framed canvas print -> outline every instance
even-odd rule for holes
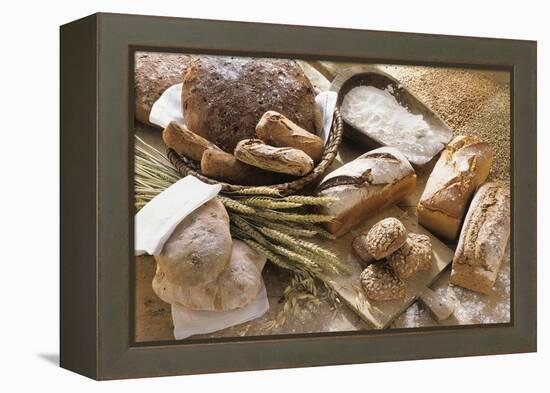
[[[96,379],[107,379],[536,351],[536,42],[214,21],[101,13],[61,26],[61,366]]]

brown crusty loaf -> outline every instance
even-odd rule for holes
[[[321,213],[332,215],[336,219],[326,225],[327,229],[336,236],[340,236],[346,233],[353,227],[381,210],[397,202],[414,191],[416,187],[416,175],[413,168],[403,154],[393,147],[383,147],[368,152],[330,173],[323,179],[318,187],[317,195],[337,198],[338,200],[330,205],[320,209]]]
[[[453,261],[450,282],[468,289],[486,294],[490,293],[495,281],[506,251],[510,230],[510,191],[509,186],[491,182],[480,187],[473,199],[465,219],[456,251]]]
[[[296,176],[303,176],[311,172],[314,166],[313,160],[306,153],[301,150],[289,147],[274,147],[266,144],[262,141],[258,139],[246,139],[239,142],[236,147],[234,153],[235,157],[240,161],[253,166],[264,170]]]
[[[197,161],[201,160],[204,152],[207,150],[216,150],[221,151],[217,146],[191,131],[184,125],[179,124],[173,120],[163,131],[162,136],[164,141],[167,146],[175,150],[178,154],[183,155]]]
[[[188,66],[193,57],[189,55],[173,53],[141,52],[136,52],[135,57],[135,117],[141,122],[148,125],[157,126],[149,122],[149,116],[153,104],[161,95],[165,90],[171,86],[182,82]]]
[[[222,181],[237,185],[266,185],[284,182],[287,178],[283,175],[267,171],[261,169],[247,164],[236,159],[232,154],[219,150],[209,149],[203,153],[201,161],[201,171],[203,175]]]
[[[303,151],[313,159],[314,163],[318,163],[321,160],[324,149],[324,143],[322,139],[313,133],[303,129],[278,112],[272,111],[268,111],[261,118],[256,127],[256,136],[267,144],[278,147],[292,147]]]
[[[417,207],[419,223],[433,232],[450,240],[456,239],[468,204],[475,191],[486,179],[491,167],[493,154],[489,145],[474,136],[456,136],[442,152],[428,180]]]
[[[273,110],[283,114],[296,124],[308,131],[316,130],[315,113],[318,109],[315,103],[315,94],[311,84],[298,64],[293,60],[257,59],[239,57],[206,56],[193,60],[184,78],[182,96],[183,114],[189,128],[217,145],[227,152],[232,152],[239,141],[255,137],[255,128],[261,117],[267,110]]]

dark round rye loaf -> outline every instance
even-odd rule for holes
[[[312,85],[298,64],[291,60],[257,59],[234,57],[213,56],[197,58],[192,61],[185,76],[182,96],[183,114],[189,129],[214,143],[227,152],[232,152],[239,141],[255,137],[255,127],[264,113],[270,110],[279,112],[301,127],[313,133],[317,133],[316,125],[317,108],[315,104],[315,95]]]

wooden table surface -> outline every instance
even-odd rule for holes
[[[290,282],[291,277],[289,273],[268,263],[263,271],[263,277],[266,285],[270,307],[269,311],[261,317],[253,321],[210,334],[191,337],[185,340],[209,337],[223,337],[256,336],[260,335],[365,330],[371,327],[344,305],[335,303],[329,299],[326,291],[319,285],[318,301],[303,300],[298,302],[294,314],[287,318],[281,326],[271,327],[271,322],[277,319],[284,306],[283,292]],[[446,325],[508,322],[510,317],[510,259],[508,254],[499,274],[493,292],[487,296],[478,294],[449,284],[450,268],[443,272],[432,286],[432,289],[443,296],[450,296],[458,302],[453,316],[440,324]],[[151,284],[155,271],[155,262],[152,256],[142,256],[135,259],[136,266],[135,337],[138,342],[165,340],[173,340],[170,305],[163,302],[152,291]],[[418,327],[433,326],[439,324],[418,300],[393,322],[391,327]],[[416,218],[416,205],[435,162],[434,161],[417,170],[417,191],[397,205],[406,211],[411,217]],[[160,130],[136,122],[136,134],[163,152],[164,148],[160,135]],[[339,162],[347,162],[364,152],[344,141],[339,153]],[[495,81],[506,80],[500,73],[482,72],[492,77]],[[317,75],[318,79],[313,83],[319,86],[328,86],[321,76]],[[388,73],[400,66],[382,67]],[[454,249],[457,243],[447,242],[447,246]],[[344,65],[331,64],[335,67],[343,67]]]

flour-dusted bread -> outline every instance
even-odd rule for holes
[[[510,189],[508,184],[503,185],[492,182],[481,186],[475,195],[466,216],[452,265],[451,283],[468,289],[486,294],[490,293],[492,289],[505,254],[510,232]]]
[[[157,126],[149,122],[149,117],[152,106],[165,90],[171,86],[182,82],[188,66],[193,57],[189,55],[172,53],[144,52],[137,52],[135,56],[135,115],[138,120],[145,124]]]
[[[434,233],[451,240],[456,239],[469,202],[475,191],[486,179],[490,171],[493,154],[489,144],[474,136],[458,136],[452,140],[442,152],[428,180],[417,207],[419,223]]]
[[[215,197],[181,221],[164,245],[161,254],[154,257],[157,263],[157,270],[153,282],[153,288],[156,294],[167,303],[182,303],[183,291],[187,288],[208,284],[216,280],[229,263],[231,256],[232,241],[229,226],[229,217],[223,204]]]
[[[414,192],[416,185],[416,175],[414,170],[403,154],[393,147],[383,147],[368,152],[328,174],[321,182],[317,191],[317,195],[337,198],[338,200],[330,205],[320,209],[323,214],[328,214],[335,217],[334,221],[326,224],[328,231],[337,236],[343,235],[353,227],[381,210],[397,202],[410,193]]]
[[[291,60],[284,60],[237,57],[205,56],[194,60],[185,75],[182,96],[183,114],[189,128],[217,145],[227,152],[232,152],[240,140],[254,138],[256,125],[265,112],[271,110],[279,112],[304,129],[310,131],[316,130],[315,117],[318,110],[315,101],[315,94],[311,84],[298,64]]]

